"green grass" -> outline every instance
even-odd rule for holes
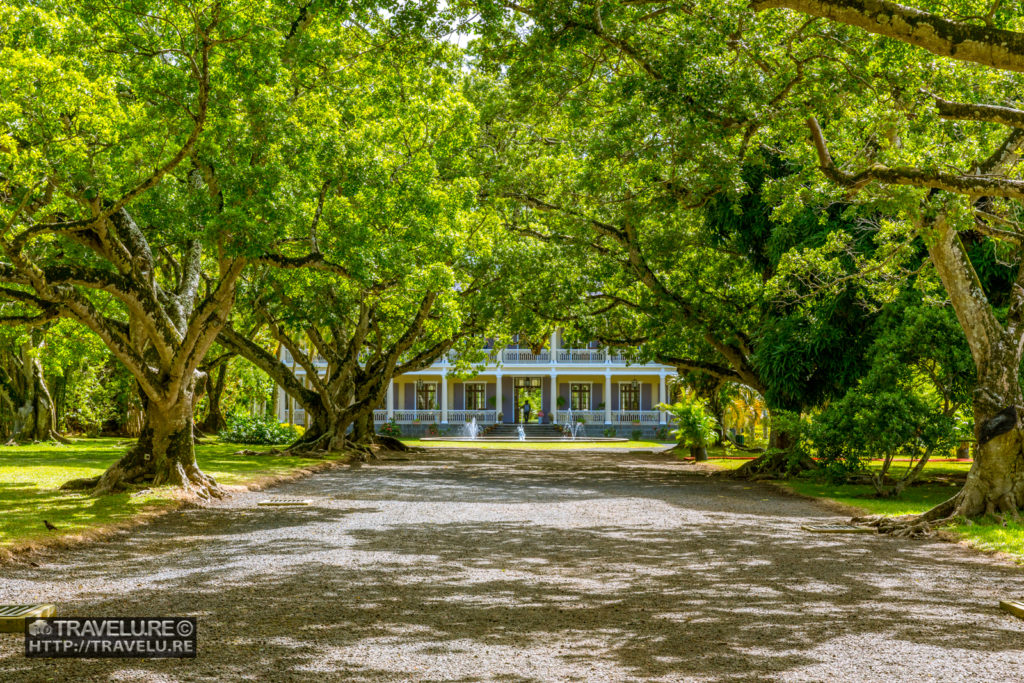
[[[945,500],[959,490],[960,485],[926,483],[906,489],[899,498],[877,498],[873,487],[869,485],[836,485],[809,479],[798,478],[787,482],[787,486],[798,493],[815,498],[825,498],[863,510],[866,514],[879,514],[893,516],[920,513]]]
[[[402,442],[419,447],[436,448],[459,448],[538,451],[555,450],[597,450],[613,448],[651,449],[668,445],[657,441],[634,441],[577,443],[572,441],[541,443],[521,442],[511,441],[507,442],[437,441],[422,441],[417,438],[401,438]]]
[[[962,480],[972,464],[934,460],[926,465],[921,481],[905,490],[898,499],[879,498],[871,485],[831,484],[809,475],[788,480],[784,485],[795,492],[806,496],[830,500],[859,510],[866,514],[894,516],[922,513],[956,493],[962,485]],[[1006,553],[1024,564],[1024,524],[1008,523],[1004,526],[992,520],[983,519],[972,524],[951,525],[947,530],[974,547],[984,551]],[[710,458],[708,462],[722,469],[734,469],[747,461]],[[907,463],[894,463],[890,468],[890,474],[899,477],[904,473]],[[868,466],[872,469],[880,469],[881,461],[874,461]]]
[[[123,453],[131,441],[108,438],[78,439],[71,445],[39,444],[0,447],[0,548],[65,535],[78,534],[109,525],[126,522],[136,515],[174,505],[174,491],[168,487],[157,488],[150,493],[135,496],[125,493],[96,497],[83,493],[59,492],[59,486],[71,479],[99,475]],[[216,478],[220,484],[242,485],[312,464],[308,459],[267,455],[232,455],[240,449],[262,450],[258,447],[213,443],[197,446],[197,459],[201,469]],[[43,518],[60,529],[52,533],[43,527]]]
[[[875,498],[873,487],[862,485],[833,485],[802,478],[789,481],[785,485],[803,495],[832,500],[861,510],[866,513],[893,516],[922,513],[952,496],[959,490],[962,484],[931,480],[932,475],[965,472],[967,463],[936,463],[934,467],[926,465],[924,481],[906,489],[898,499]],[[1004,526],[991,519],[982,519],[970,524],[956,524],[945,528],[972,546],[985,551],[1006,553],[1024,564],[1024,525],[1017,523],[1008,523]]]

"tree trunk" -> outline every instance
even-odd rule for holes
[[[797,443],[797,436],[780,425],[777,420],[770,417],[777,416],[779,411],[769,409],[770,422],[771,428],[768,447],[765,453],[754,460],[747,462],[733,472],[733,476],[740,478],[785,478],[816,467],[816,463],[810,458],[806,456],[792,457],[790,452]]]
[[[221,399],[226,384],[227,374],[227,361],[218,367],[216,379],[211,383],[209,381],[209,389],[207,393],[207,413],[203,420],[197,425],[200,430],[207,433],[215,434],[226,428],[226,422],[221,409]]]
[[[708,406],[717,423],[716,431],[716,437],[713,446],[719,446],[723,444],[725,439],[724,434],[724,407],[721,400],[720,385],[712,391],[708,397]]]
[[[336,418],[317,396],[315,399],[306,403],[304,407],[309,420],[308,426],[301,436],[286,450],[299,452],[319,449],[326,450],[328,443],[335,431]]]
[[[372,410],[368,410],[356,418],[352,424],[352,429],[351,442],[359,444],[369,444],[373,443],[375,434]]]
[[[703,446],[690,446],[690,453],[694,460],[699,462],[708,460],[707,448]]]
[[[16,407],[14,418],[14,435],[16,439],[27,441],[42,441],[52,439],[68,444],[67,440],[56,432],[56,412],[55,405],[45,379],[40,356],[45,347],[42,332],[38,330],[32,330],[22,345],[15,362],[20,369],[20,376],[11,386],[22,405]]]
[[[946,289],[972,352],[978,379],[973,398],[973,410],[978,448],[964,487],[957,495],[921,516],[925,522],[953,514],[970,517],[982,514],[1008,513],[1016,517],[1018,509],[1024,500],[1024,462],[1021,431],[1024,406],[1020,383],[1021,354],[1024,310],[1023,268],[1015,284],[1005,327],[996,317],[958,235],[940,213],[933,221],[936,237],[929,247],[929,254]]]
[[[90,488],[98,495],[121,491],[129,486],[145,484],[155,486],[168,485],[182,488],[187,493],[205,499],[224,496],[224,492],[214,479],[200,471],[195,457],[192,408],[194,395],[190,393],[173,401],[159,403],[144,397],[145,422],[138,441],[122,458],[99,477],[69,481],[61,488],[67,490]]]
[[[1024,403],[1018,377],[1020,359],[1013,349],[1004,349],[1006,358],[992,358],[991,371],[980,379],[974,398],[975,435],[978,442],[977,454],[952,514],[972,517],[977,515],[1006,513],[1016,517],[1019,509],[1024,503],[1024,440],[1022,436],[1022,420],[1024,416]]]
[[[973,409],[977,442],[976,456],[963,489],[954,496],[921,515],[892,518],[867,518],[882,531],[902,535],[928,534],[932,522],[946,520],[956,516],[973,517],[985,514],[998,515],[1005,513],[1018,518],[1018,510],[1024,501],[1024,452],[1022,448],[1022,422],[1024,407],[1020,383],[1021,352],[1024,339],[1024,269],[1020,270],[1014,286],[1005,326],[995,315],[978,277],[964,249],[958,233],[949,225],[942,213],[922,219],[921,232],[932,237],[928,247],[930,257],[945,287],[971,350],[977,372],[977,383],[973,398]]]

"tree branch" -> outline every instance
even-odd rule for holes
[[[755,12],[775,8],[785,8],[855,27],[922,48],[936,55],[1010,71],[1024,72],[1024,33],[968,24],[886,0],[752,0],[751,7]]]

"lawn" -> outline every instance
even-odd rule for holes
[[[942,502],[958,491],[972,463],[932,460],[925,467],[923,478],[919,483],[905,490],[898,499],[877,498],[874,488],[868,485],[832,484],[812,475],[795,478],[783,483],[787,488],[802,495],[835,501],[872,515],[876,514],[893,516],[921,513]],[[1004,526],[992,520],[983,520],[970,525],[960,524],[946,528],[970,545],[983,550],[1003,552],[1024,563],[1024,525],[1011,522]],[[708,462],[721,469],[735,469],[747,461],[711,457]],[[889,470],[892,475],[901,476],[908,463],[894,463]],[[875,461],[869,466],[877,471],[881,466],[881,461]]]
[[[649,450],[666,446],[671,444],[653,441],[585,442],[578,442],[568,441],[543,443],[510,441],[506,442],[460,441],[422,441],[416,438],[401,438],[402,442],[412,446],[431,448],[460,448],[539,451],[548,450],[587,450],[620,449],[624,448]]]
[[[126,522],[136,515],[169,507],[176,503],[172,490],[164,487],[139,495],[125,493],[96,497],[83,493],[61,492],[59,486],[70,479],[99,475],[124,452],[131,442],[112,438],[77,439],[72,445],[41,444],[0,447],[0,548],[61,536],[76,535],[109,525]],[[197,446],[197,459],[201,468],[225,485],[244,485],[313,464],[309,459],[268,455],[233,455],[240,449],[264,450],[263,448],[215,443]],[[47,531],[43,525],[43,518],[58,527],[58,531]]]

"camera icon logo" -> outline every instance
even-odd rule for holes
[[[53,634],[53,629],[51,625],[45,621],[41,620],[32,621],[28,626],[28,633],[33,636],[41,636]]]

